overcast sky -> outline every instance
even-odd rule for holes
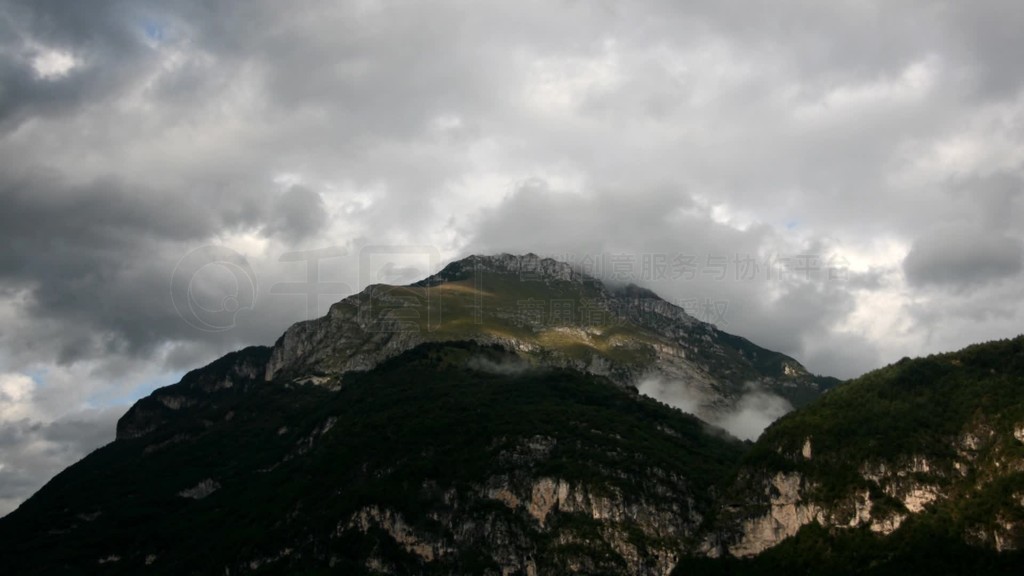
[[[800,359],[811,371],[849,378],[899,358],[959,348],[969,343],[1016,335],[1021,326],[1024,150],[1024,5],[1018,1],[604,1],[426,2],[118,1],[0,0],[0,515],[14,507],[57,471],[113,437],[113,422],[135,399],[235,347],[272,343],[292,322],[312,316],[369,282],[413,282],[449,260],[472,253],[535,252],[593,265],[605,277],[645,284],[704,320]],[[315,263],[320,299],[297,294]]]

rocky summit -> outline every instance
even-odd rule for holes
[[[1019,574],[1024,540],[1024,337],[970,347],[960,352],[902,361],[845,383],[809,374],[797,361],[703,323],[642,287],[607,285],[563,263],[531,255],[469,256],[408,287],[375,285],[332,306],[327,316],[290,327],[272,347],[257,346],[234,352],[139,400],[118,422],[117,439],[65,470],[0,522],[0,562],[5,574],[628,574]],[[783,396],[800,408],[774,423],[755,443],[740,441],[704,421],[729,408],[751,386]],[[689,415],[636,392],[637,382],[651,378],[696,392],[706,400]]]
[[[606,377],[625,387],[634,386],[643,376],[687,387],[706,399],[699,411],[709,414],[732,405],[752,385],[782,396],[799,406],[838,381],[812,375],[795,359],[766,349],[700,321],[649,291],[634,285],[612,288],[564,263],[531,254],[524,255],[474,256],[452,263],[433,276],[409,286],[373,286],[332,306],[327,316],[292,326],[274,345],[265,378],[338,386],[348,372],[368,369],[422,343],[467,340],[512,348],[535,364],[568,368]]]

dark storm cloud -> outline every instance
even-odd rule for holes
[[[40,116],[65,116],[108,99],[152,61],[145,52],[140,28],[129,25],[140,15],[125,2],[101,0],[87,4],[75,2],[6,0],[0,4],[0,123],[0,129],[11,130],[29,118]],[[60,50],[74,54],[77,64],[65,77],[50,79],[38,77],[31,63],[42,49]]]
[[[1024,250],[1021,240],[1009,237],[994,231],[963,226],[945,226],[930,232],[916,240],[903,263],[904,272],[912,285],[922,286],[929,285],[947,286],[960,289],[974,285],[979,285],[1018,275],[1024,266]]]
[[[985,231],[954,229],[936,231],[916,240],[903,262],[903,270],[911,284],[916,286],[935,285],[962,288],[1017,276],[1022,270],[1024,250],[1019,240]]]
[[[143,353],[169,339],[204,337],[185,326],[167,298],[171,272],[189,242],[200,241],[220,231],[258,226],[266,214],[257,206],[246,207],[222,197],[226,206],[211,206],[211,200],[185,194],[170,194],[134,186],[111,177],[81,185],[70,184],[56,171],[32,171],[20,174],[13,169],[0,174],[0,242],[5,248],[0,254],[0,276],[6,286],[27,290],[30,295],[24,312],[41,320],[25,343],[51,341],[55,358],[67,362],[97,354]],[[48,320],[57,321],[61,325],[50,330]]]
[[[6,166],[0,185],[0,195],[5,209],[0,216],[0,228],[6,236],[7,244],[19,248],[4,256],[12,258],[45,246],[47,240],[73,244],[80,241],[85,244],[96,244],[98,248],[130,242],[132,238],[146,237],[179,240],[204,236],[221,223],[220,214],[180,196],[132,186],[113,177],[81,185],[70,185],[57,170],[41,170],[18,175],[13,166]],[[3,268],[25,269],[30,262],[22,262],[20,266],[7,266]]]

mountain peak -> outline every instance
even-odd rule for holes
[[[334,305],[326,317],[293,325],[276,343],[266,368],[266,379],[341,385],[348,372],[368,370],[407,350],[427,342],[466,341],[507,347],[537,365],[578,370],[605,377],[630,390],[649,380],[699,391],[703,400],[697,414],[709,416],[734,404],[752,384],[773,391],[799,405],[821,393],[819,382],[790,357],[760,347],[699,320],[645,288],[631,284],[610,287],[571,264],[529,253],[521,255],[473,255],[451,262],[439,272],[419,282],[405,286],[375,285]]]
[[[413,284],[413,286],[426,287],[448,282],[469,279],[475,273],[487,272],[514,275],[523,280],[552,280],[573,281],[594,280],[593,278],[579,271],[569,264],[549,257],[542,257],[532,253],[520,255],[502,253],[495,255],[471,255],[450,263],[438,273]]]

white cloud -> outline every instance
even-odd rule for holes
[[[541,114],[571,114],[589,98],[597,97],[602,92],[613,89],[621,80],[615,43],[612,39],[602,42],[598,55],[591,57],[543,57],[535,58],[529,63],[527,77],[524,84],[524,99],[534,105]]]
[[[0,424],[29,417],[32,410],[31,405],[35,384],[31,377],[23,374],[13,373],[0,374]]]
[[[79,63],[72,53],[60,50],[43,48],[39,50],[32,60],[32,67],[39,78],[46,80],[57,80],[69,74]]]

